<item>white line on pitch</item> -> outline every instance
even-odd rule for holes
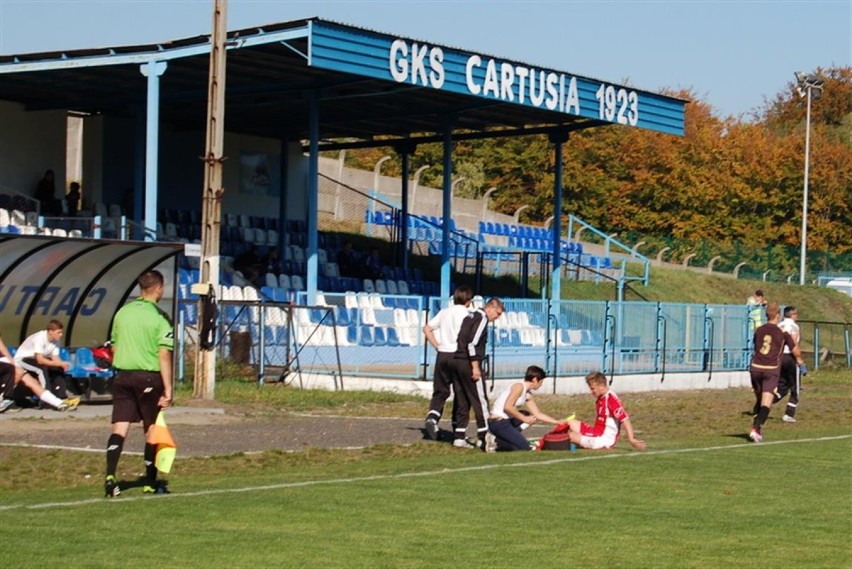
[[[745,448],[761,449],[770,446],[842,440],[852,438],[852,434],[838,436],[767,442],[760,444],[746,443],[708,447],[610,454],[593,454],[540,461],[505,464],[492,464],[428,471],[323,480],[310,480],[298,482],[286,482],[266,485],[176,493],[153,497],[124,497],[108,500],[104,498],[95,498],[65,502],[53,502],[37,504],[18,504],[0,505],[0,511],[23,509],[46,509],[94,504],[118,504],[129,503],[141,500],[158,500],[208,496],[235,493],[241,493],[326,485],[433,476],[499,469],[504,468],[533,467],[571,462],[625,458],[636,458],[646,456],[655,456]]]
[[[49,449],[82,452],[103,453],[107,452],[105,448],[77,447],[70,446],[37,444],[19,443],[0,443],[0,446],[26,448]],[[121,455],[143,456],[143,453],[138,452],[124,451]]]

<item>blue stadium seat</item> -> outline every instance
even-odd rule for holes
[[[375,327],[374,330],[375,334],[374,335],[374,346],[386,346],[387,344],[386,329],[382,327]]]
[[[198,321],[198,310],[197,299],[193,299],[182,303],[182,307],[184,312],[185,323],[189,325],[196,325]]]
[[[341,326],[350,326],[352,323],[349,313],[349,309],[342,307],[336,307],[335,312],[335,317],[336,325]]]
[[[401,344],[398,334],[396,329],[392,327],[387,327],[387,345],[393,347],[400,346]]]
[[[365,325],[361,325],[359,329],[360,333],[359,345],[366,347],[370,347],[375,345],[375,340],[372,326]]]
[[[75,350],[74,364],[68,373],[74,377],[96,377],[107,378],[112,377],[113,371],[109,369],[99,367],[90,348],[80,347]],[[71,361],[69,356],[66,361]]]
[[[359,345],[358,338],[358,327],[353,324],[347,327],[347,343],[353,345]]]
[[[510,345],[515,346],[521,346],[522,344],[520,333],[517,329],[511,329],[510,334]]]
[[[496,334],[496,339],[498,344],[504,346],[510,345],[511,335],[509,329],[505,328],[495,328]]]

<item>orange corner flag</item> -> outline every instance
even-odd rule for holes
[[[166,424],[164,412],[160,411],[155,423],[151,428],[149,443],[158,445],[155,460],[155,464],[158,470],[163,473],[169,473],[176,456],[176,445]]]

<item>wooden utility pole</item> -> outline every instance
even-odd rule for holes
[[[199,288],[206,291],[199,295],[199,337],[195,359],[194,398],[215,399],[215,350],[213,346],[201,347],[201,331],[205,318],[209,294],[219,294],[221,202],[224,191],[222,184],[223,155],[226,64],[225,40],[227,35],[226,20],[226,0],[214,0],[213,25],[209,74],[206,146],[203,158],[205,171],[203,192],[200,272],[201,282]]]

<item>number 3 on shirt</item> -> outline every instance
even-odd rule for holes
[[[762,345],[759,351],[761,354],[766,355],[770,352],[772,341],[772,336],[768,334],[764,336]]]

